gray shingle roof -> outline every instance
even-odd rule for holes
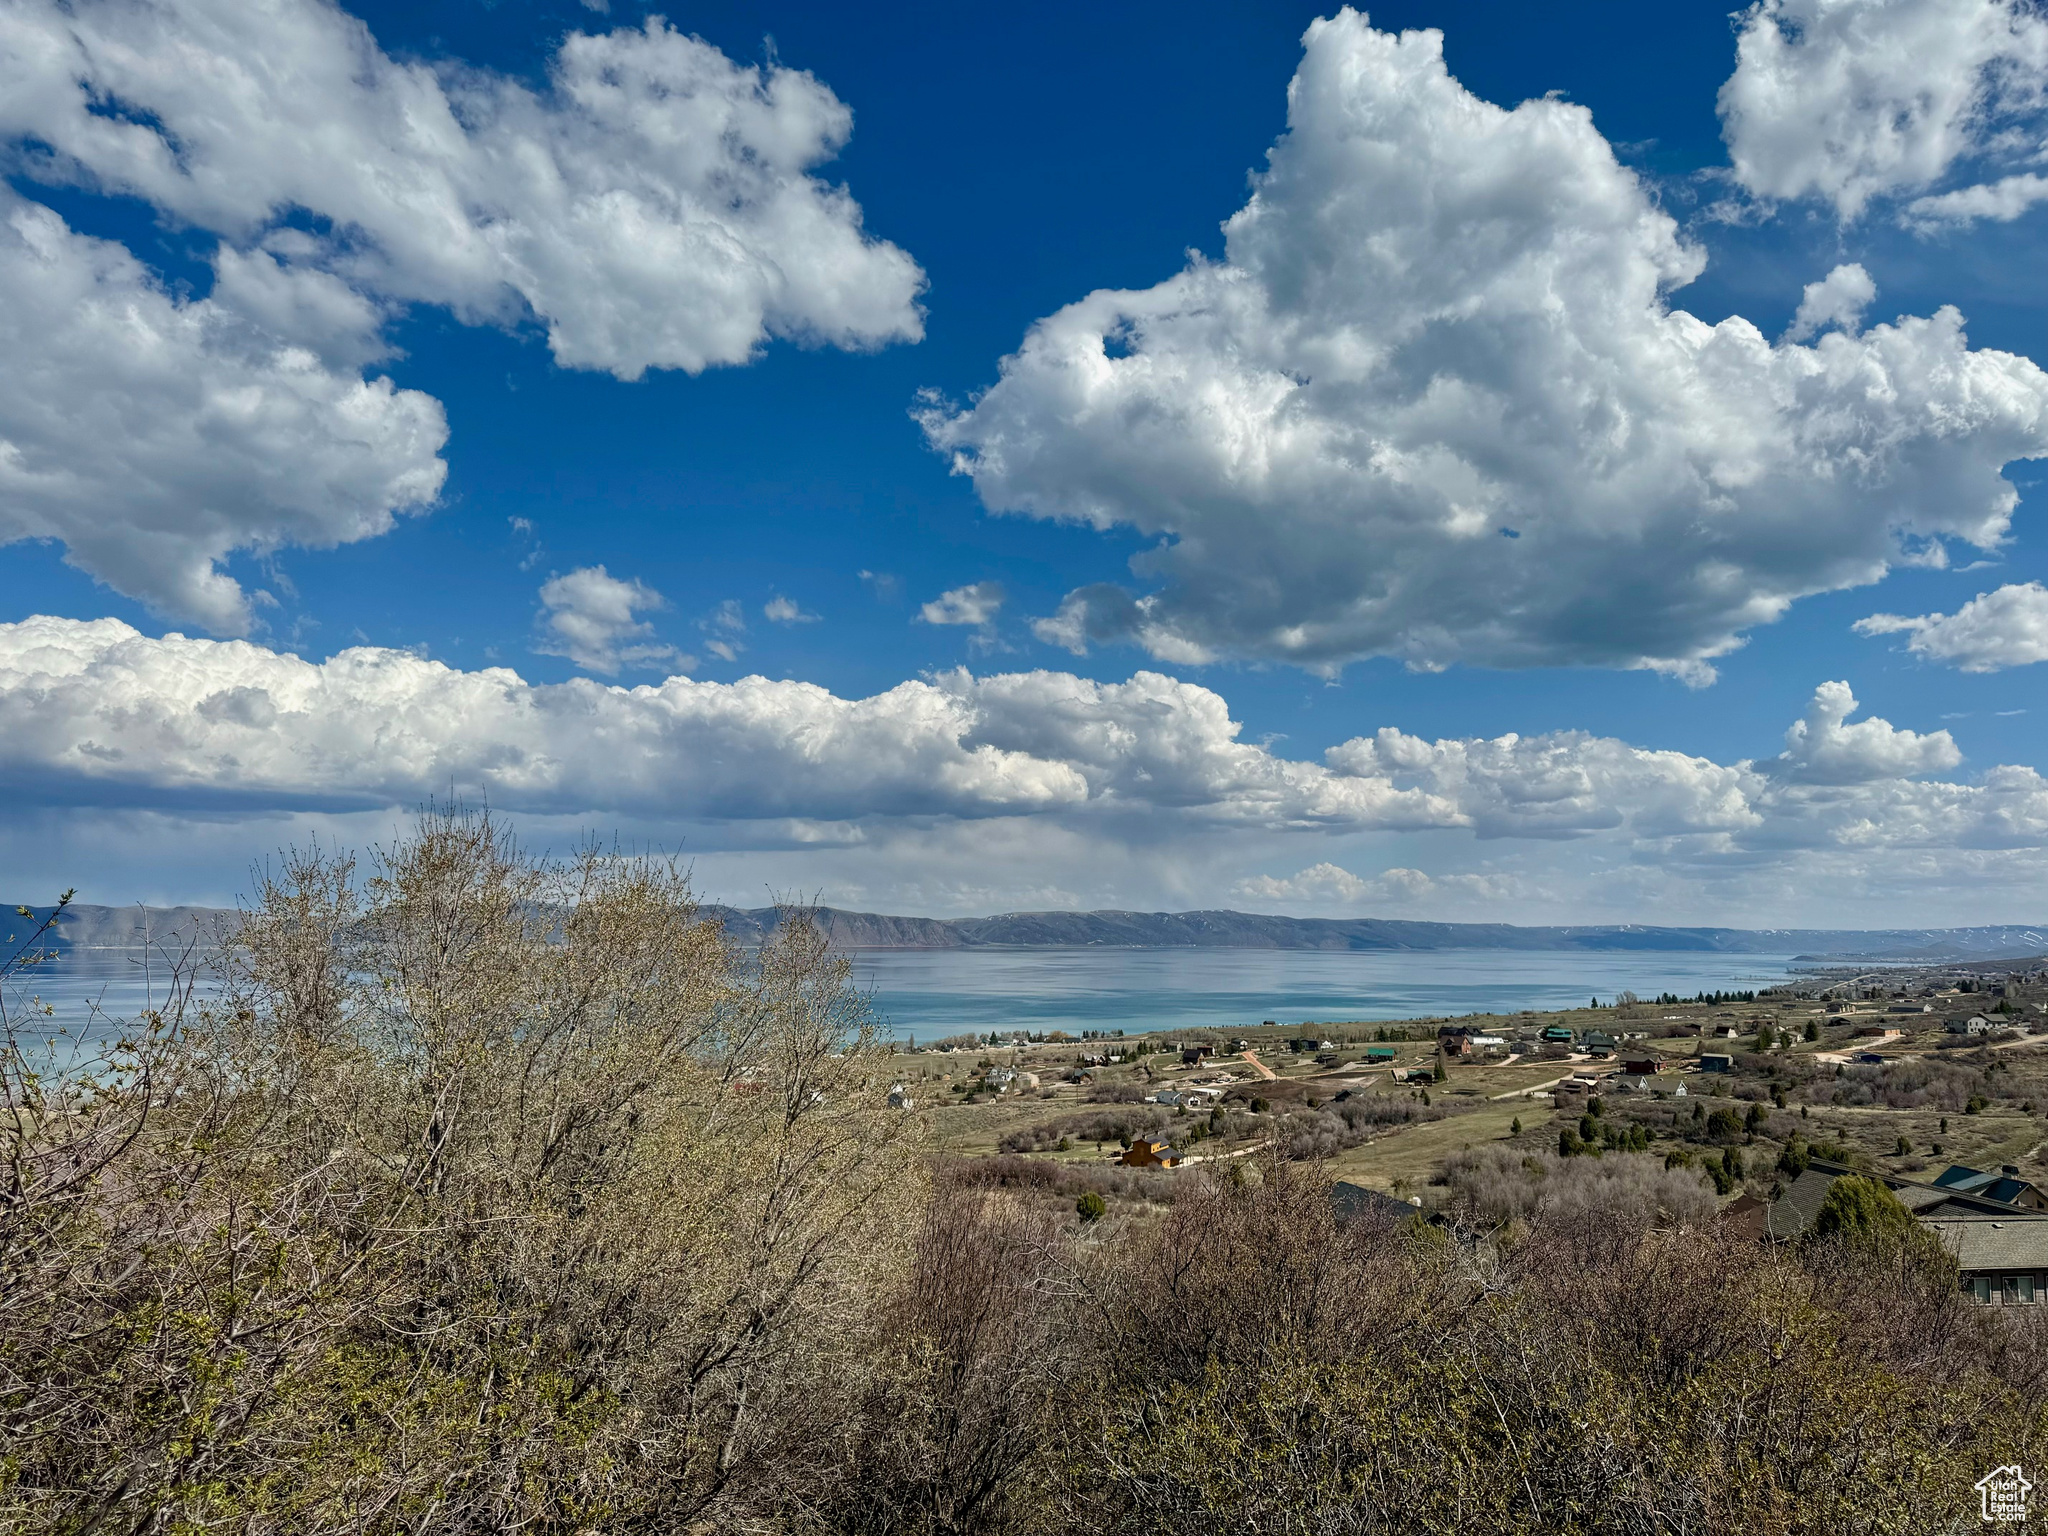
[[[1345,1181],[1338,1181],[1331,1187],[1331,1201],[1337,1221],[1344,1222],[1366,1215],[1404,1218],[1415,1214],[1415,1209],[1407,1202],[1385,1193]]]
[[[1799,1174],[1767,1211],[1766,1230],[1770,1238],[1789,1239],[1801,1235],[1814,1219],[1830,1187],[1843,1173],[1833,1171],[1831,1165],[1816,1165]]]
[[[2021,1219],[2040,1214],[1982,1194],[1918,1183],[1874,1170],[1866,1175],[1886,1184],[1905,1207],[1925,1223],[1976,1217]],[[1767,1235],[1778,1240],[1799,1237],[1811,1223],[1833,1182],[1856,1171],[1846,1166],[1814,1158],[1806,1171],[1799,1175],[1770,1208],[1766,1221]]]
[[[1925,1225],[1940,1236],[1946,1246],[1957,1255],[1960,1267],[1966,1272],[2002,1271],[2021,1272],[2048,1270],[2048,1217],[2025,1217],[2010,1221],[1981,1216],[1958,1219],[1926,1220]]]

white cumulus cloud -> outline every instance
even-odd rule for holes
[[[945,591],[938,598],[921,605],[919,616],[924,623],[935,625],[986,626],[992,623],[1006,599],[1006,589],[1000,581],[984,581]]]
[[[1806,285],[1792,325],[1785,335],[1789,341],[1803,341],[1830,325],[1851,334],[1859,329],[1864,311],[1875,298],[1875,282],[1861,265],[1852,263],[1835,267],[1825,278]]]
[[[1765,200],[1819,197],[1846,220],[1858,218],[1873,200],[1925,192],[1907,211],[1909,219],[2011,218],[2048,194],[2048,180],[2028,173],[1995,177],[1999,165],[2038,160],[2048,145],[2048,17],[2026,0],[1760,0],[1741,16],[1737,67],[1720,92],[1719,107],[1736,180]],[[1935,193],[1952,172],[1962,174],[1969,184]],[[1991,174],[1993,180],[1969,180],[1972,172]]]
[[[398,514],[426,510],[443,485],[446,420],[439,401],[359,371],[376,350],[373,312],[332,277],[281,270],[262,256],[224,262],[213,295],[196,301],[175,295],[119,244],[78,234],[52,210],[0,189],[0,538],[61,540],[70,563],[161,612],[227,634],[250,626],[249,595],[218,564],[235,551],[339,545],[383,534]]]
[[[1915,617],[1876,613],[1852,626],[1860,634],[1908,633],[1908,651],[1931,660],[1947,663],[1967,672],[1989,672],[2048,660],[2048,588],[2037,582],[2007,585],[1972,599],[1952,614],[1928,614]]]
[[[920,338],[922,271],[905,251],[867,235],[853,197],[812,173],[839,152],[851,134],[851,111],[810,73],[776,64],[746,67],[655,17],[641,27],[564,37],[543,88],[477,68],[392,60],[361,21],[323,0],[19,0],[0,10],[0,130],[27,174],[140,197],[243,248],[262,246],[296,263],[331,270],[388,299],[446,304],[468,319],[539,318],[559,363],[636,378],[648,368],[700,369],[746,361],[771,336],[859,349]],[[333,234],[313,237],[290,214],[315,214]]]
[[[763,606],[763,616],[770,622],[780,624],[810,623],[819,621],[820,615],[805,611],[795,600],[782,595],[776,595]]]
[[[630,689],[583,679],[538,686],[501,667],[467,673],[407,652],[358,647],[317,663],[245,642],[145,636],[121,622],[39,618],[0,626],[0,770],[19,806],[183,807],[188,814],[359,813],[456,791],[524,816],[634,818],[644,825],[694,825],[704,845],[727,850],[938,848],[966,879],[994,880],[990,849],[1017,847],[1034,883],[1075,884],[1164,848],[1188,862],[1255,845],[1269,869],[1305,840],[1479,838],[1507,850],[1589,850],[1614,870],[1634,868],[1665,880],[1778,882],[1794,900],[1804,870],[1852,880],[1916,868],[1995,870],[2048,852],[2048,783],[2029,766],[1995,766],[1966,781],[1940,777],[1959,761],[1951,738],[1860,721],[1846,684],[1824,684],[1779,758],[1728,763],[1577,732],[1430,741],[1387,727],[1301,761],[1248,741],[1216,692],[1149,671],[1113,684],[1045,671],[978,676],[954,670],[852,700],[810,684],[753,677],[721,684],[677,676]],[[1359,876],[1356,888],[1326,870],[1296,885],[1240,886],[1273,899],[1504,902],[1543,880],[1506,866],[1462,883],[1431,869],[1426,890],[1404,875]],[[1213,886],[1191,894],[1208,900],[1249,866],[1240,855]],[[1347,868],[1321,849],[1306,862]]]
[[[1787,777],[1810,783],[1844,785],[1915,777],[1954,769],[1962,761],[1960,752],[1947,730],[1924,734],[1895,728],[1887,721],[1875,717],[1851,724],[1846,722],[1859,706],[1848,684],[1830,681],[1817,689],[1805,717],[1787,729],[1786,750],[1774,765]]]
[[[1667,302],[1705,263],[1576,105],[1546,97],[1505,110],[1472,96],[1446,71],[1437,32],[1379,33],[1348,9],[1310,27],[1281,137],[1247,205],[1225,224],[1226,252],[1149,289],[1095,292],[1033,326],[992,387],[965,410],[927,401],[924,429],[992,509],[1142,532],[1157,542],[1131,563],[1150,591],[1082,588],[1039,626],[1040,637],[1073,648],[1120,638],[1181,663],[1228,653],[1329,669],[1374,654],[1430,669],[1452,664],[1649,666],[1705,682],[1713,659],[1804,595],[1878,580],[1895,560],[1946,538],[1996,545],[2017,502],[2004,465],[2048,452],[2048,375],[2024,357],[1970,348],[1955,310],[1775,345],[1739,316],[1711,326]]]
[[[346,806],[410,801],[458,786],[510,811],[604,810],[749,819],[966,816],[1055,811],[1105,813],[1167,805],[1194,821],[1267,826],[1455,826],[1456,810],[1423,792],[1282,759],[1236,739],[1239,727],[1217,694],[1148,672],[1116,685],[1042,672],[975,679],[962,671],[902,684],[867,700],[843,700],[812,684],[751,677],[725,685],[676,677],[630,690],[581,680],[532,686],[505,668],[465,673],[406,652],[360,647],[317,664],[247,643],[145,637],[121,622],[39,618],[0,627],[0,767],[14,783],[95,783],[118,795],[143,790],[260,804],[284,797]]]
[[[228,635],[249,631],[251,597],[220,565],[233,552],[331,546],[375,536],[438,498],[446,417],[438,401],[363,372],[388,352],[382,329],[407,302],[443,303],[466,321],[542,323],[557,361],[635,379],[648,369],[743,363],[771,338],[863,349],[920,337],[922,272],[904,251],[867,235],[852,196],[814,173],[847,142],[852,114],[819,80],[781,65],[746,67],[662,22],[562,40],[543,87],[457,64],[393,61],[360,21],[326,0],[20,0],[0,7],[0,161],[17,187],[40,181],[144,198],[168,219],[217,234],[212,291],[187,299],[118,245],[75,233],[52,211],[0,185],[0,537],[61,540],[71,564],[165,614]]]
[[[535,648],[542,654],[565,656],[584,668],[610,676],[624,667],[672,666],[686,671],[695,661],[656,639],[654,625],[637,617],[638,613],[667,607],[662,595],[640,581],[615,579],[602,564],[551,577],[540,589],[542,637]]]

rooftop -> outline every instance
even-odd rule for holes
[[[1957,1257],[1960,1268],[1966,1271],[2048,1271],[2048,1218],[2030,1213],[2017,1219],[1996,1219],[1985,1216],[1929,1220],[1925,1223]]]

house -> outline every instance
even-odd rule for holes
[[[1181,1059],[1184,1065],[1193,1065],[1215,1054],[1214,1047],[1209,1045],[1200,1045],[1184,1048],[1181,1052]]]
[[[1932,1005],[1928,1003],[1902,1002],[1894,1002],[1888,1007],[1888,1012],[1895,1014],[1924,1014],[1933,1012]]]
[[[1699,1057],[1699,1070],[1706,1073],[1732,1073],[1734,1069],[1733,1055],[1709,1053]]]
[[[1624,1072],[1633,1076],[1654,1076],[1663,1070],[1664,1063],[1660,1058],[1632,1058],[1625,1061],[1623,1065]]]
[[[1980,1305],[2038,1305],[2048,1294],[2048,1217],[2039,1216],[2010,1220],[1984,1215],[1925,1220],[1925,1224],[1957,1258],[1962,1290]]]
[[[2048,1194],[2027,1180],[2022,1179],[2017,1165],[2005,1164],[1997,1174],[1984,1172],[1961,1165],[1951,1165],[1933,1180],[1934,1187],[1977,1195],[2034,1210],[2048,1212]]]
[[[1187,1155],[1162,1139],[1152,1138],[1135,1139],[1119,1160],[1126,1166],[1175,1168],[1182,1165]]]
[[[1948,1033],[1972,1036],[1981,1036],[1991,1033],[2000,1027],[1980,1013],[1965,1020],[1949,1020],[1946,1027]]]
[[[1573,1031],[1567,1027],[1554,1025],[1546,1027],[1541,1031],[1540,1038],[1544,1044],[1560,1044],[1569,1045],[1575,1042],[1576,1037]]]
[[[1472,1049],[1474,1031],[1462,1026],[1446,1026],[1438,1030],[1437,1044],[1440,1051],[1448,1057],[1462,1057]]]
[[[1369,1063],[1390,1063],[1398,1056],[1395,1048],[1391,1046],[1374,1046],[1367,1048],[1364,1054],[1365,1060]]]
[[[914,1102],[902,1082],[893,1084],[887,1098],[888,1107],[901,1111],[910,1111],[914,1106]]]
[[[1851,1174],[1870,1178],[1885,1184],[1911,1213],[1930,1226],[1938,1223],[1979,1219],[2013,1221],[2041,1220],[2044,1231],[2048,1231],[2048,1214],[1971,1191],[1924,1184],[1880,1171],[1867,1171],[1815,1157],[1770,1207],[1767,1236],[1781,1241],[1801,1236],[1812,1222],[1834,1181]]]
[[[1728,1040],[1741,1038],[1742,1031],[1733,1025],[1718,1025],[1711,1032],[1713,1038]]]
[[[1875,1025],[1867,1025],[1855,1029],[1852,1034],[1853,1039],[1868,1039],[1881,1043],[1902,1038],[1905,1032],[1900,1029]]]
[[[1626,1072],[1607,1078],[1603,1091],[1626,1094],[1645,1094],[1653,1092],[1657,1083],[1653,1077]]]

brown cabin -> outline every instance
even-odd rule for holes
[[[1173,1148],[1165,1139],[1141,1137],[1133,1141],[1119,1161],[1124,1165],[1138,1167],[1158,1167],[1173,1168],[1181,1165],[1185,1159],[1185,1153]]]

